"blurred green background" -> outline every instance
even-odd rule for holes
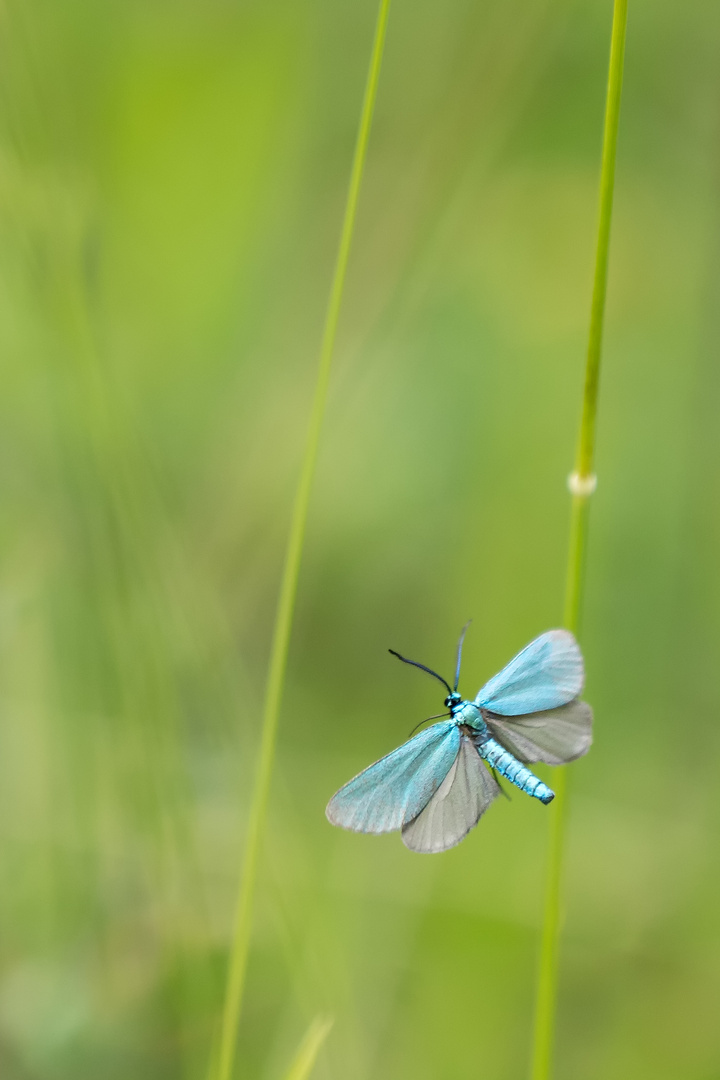
[[[4,1080],[204,1079],[218,1019],[277,589],[376,10],[374,0],[106,0],[7,0],[0,12],[0,921],[0,1072]],[[387,656],[389,645],[448,673],[459,628],[472,615],[461,689],[470,694],[528,640],[561,619],[569,503],[565,487],[577,431],[592,265],[611,0],[394,0],[303,564],[239,1050],[243,1077],[280,1078],[312,1016],[324,1011],[337,1019],[314,1073],[318,1080],[509,1080],[527,1075],[547,820],[545,809],[520,795],[499,804],[461,846],[440,857],[411,855],[396,836],[373,838],[333,831],[323,816],[329,794],[442,706],[436,684]],[[720,263],[720,10],[715,2],[631,0],[599,427],[599,487],[593,504],[583,636],[597,740],[589,757],[573,766],[556,1078],[711,1079],[720,1075],[720,869],[718,862]]]

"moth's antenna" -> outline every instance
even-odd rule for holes
[[[410,660],[404,657],[393,649],[388,649],[389,652],[403,662],[417,667],[431,675],[443,684],[451,695],[453,693],[452,689],[446,681],[438,674],[421,663]]]
[[[452,714],[448,712],[436,715],[422,720],[417,724],[414,727],[410,732],[408,737],[412,736],[422,724],[429,722],[431,720],[439,719],[443,717],[450,717]]]
[[[472,619],[466,623],[461,632],[457,648],[457,658],[454,691],[457,691],[459,682],[461,663],[462,647],[466,632],[472,621]]]

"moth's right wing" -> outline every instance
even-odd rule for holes
[[[584,667],[581,651],[572,633],[561,628],[547,632],[534,639],[478,692],[474,703],[482,708],[507,718],[558,708],[567,704],[580,695],[584,682]]]
[[[460,842],[477,823],[481,816],[500,792],[500,788],[484,764],[471,740],[463,735],[459,752],[443,782],[424,808],[415,819],[402,827],[402,840],[410,850],[422,853],[435,853],[444,851]]]
[[[529,764],[538,761],[553,765],[563,764],[575,760],[587,752],[592,742],[592,709],[587,703],[576,700],[558,708],[517,716],[501,716],[483,713],[484,718],[493,737],[521,762]]]
[[[342,787],[330,800],[326,809],[326,816],[332,824],[358,832],[383,833],[400,829],[405,822],[417,817],[443,782],[457,757],[460,746],[460,736],[457,725],[451,720],[434,725],[414,737],[393,752],[367,768]]]

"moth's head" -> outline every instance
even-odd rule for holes
[[[456,690],[446,697],[444,704],[448,709],[453,710],[461,703],[462,699],[461,695]]]

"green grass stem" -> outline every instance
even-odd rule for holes
[[[614,7],[601,169],[598,232],[581,424],[574,472],[570,479],[572,502],[564,613],[564,625],[577,634],[579,627],[583,594],[585,553],[587,542],[590,498],[595,488],[594,466],[597,410],[603,326],[606,294],[616,155],[627,19],[627,0],[615,0]],[[556,1011],[562,875],[568,798],[566,769],[559,767],[554,772],[552,781],[556,796],[551,812],[543,925],[537,987],[534,1038],[531,1071],[531,1080],[547,1080],[551,1076]]]
[[[216,1080],[232,1080],[238,1024],[241,1011],[252,925],[253,905],[261,841],[265,823],[275,751],[278,720],[310,497],[327,397],[335,340],[367,149],[384,47],[390,0],[380,0],[339,245],[324,326],[315,389],[301,469],[293,507],[272,641],[263,713],[261,740],[240,881],[222,1019]]]
[[[288,1071],[285,1075],[285,1080],[307,1080],[311,1073],[320,1051],[333,1024],[332,1018],[322,1016],[318,1016],[312,1022],[301,1042],[295,1057]]]

